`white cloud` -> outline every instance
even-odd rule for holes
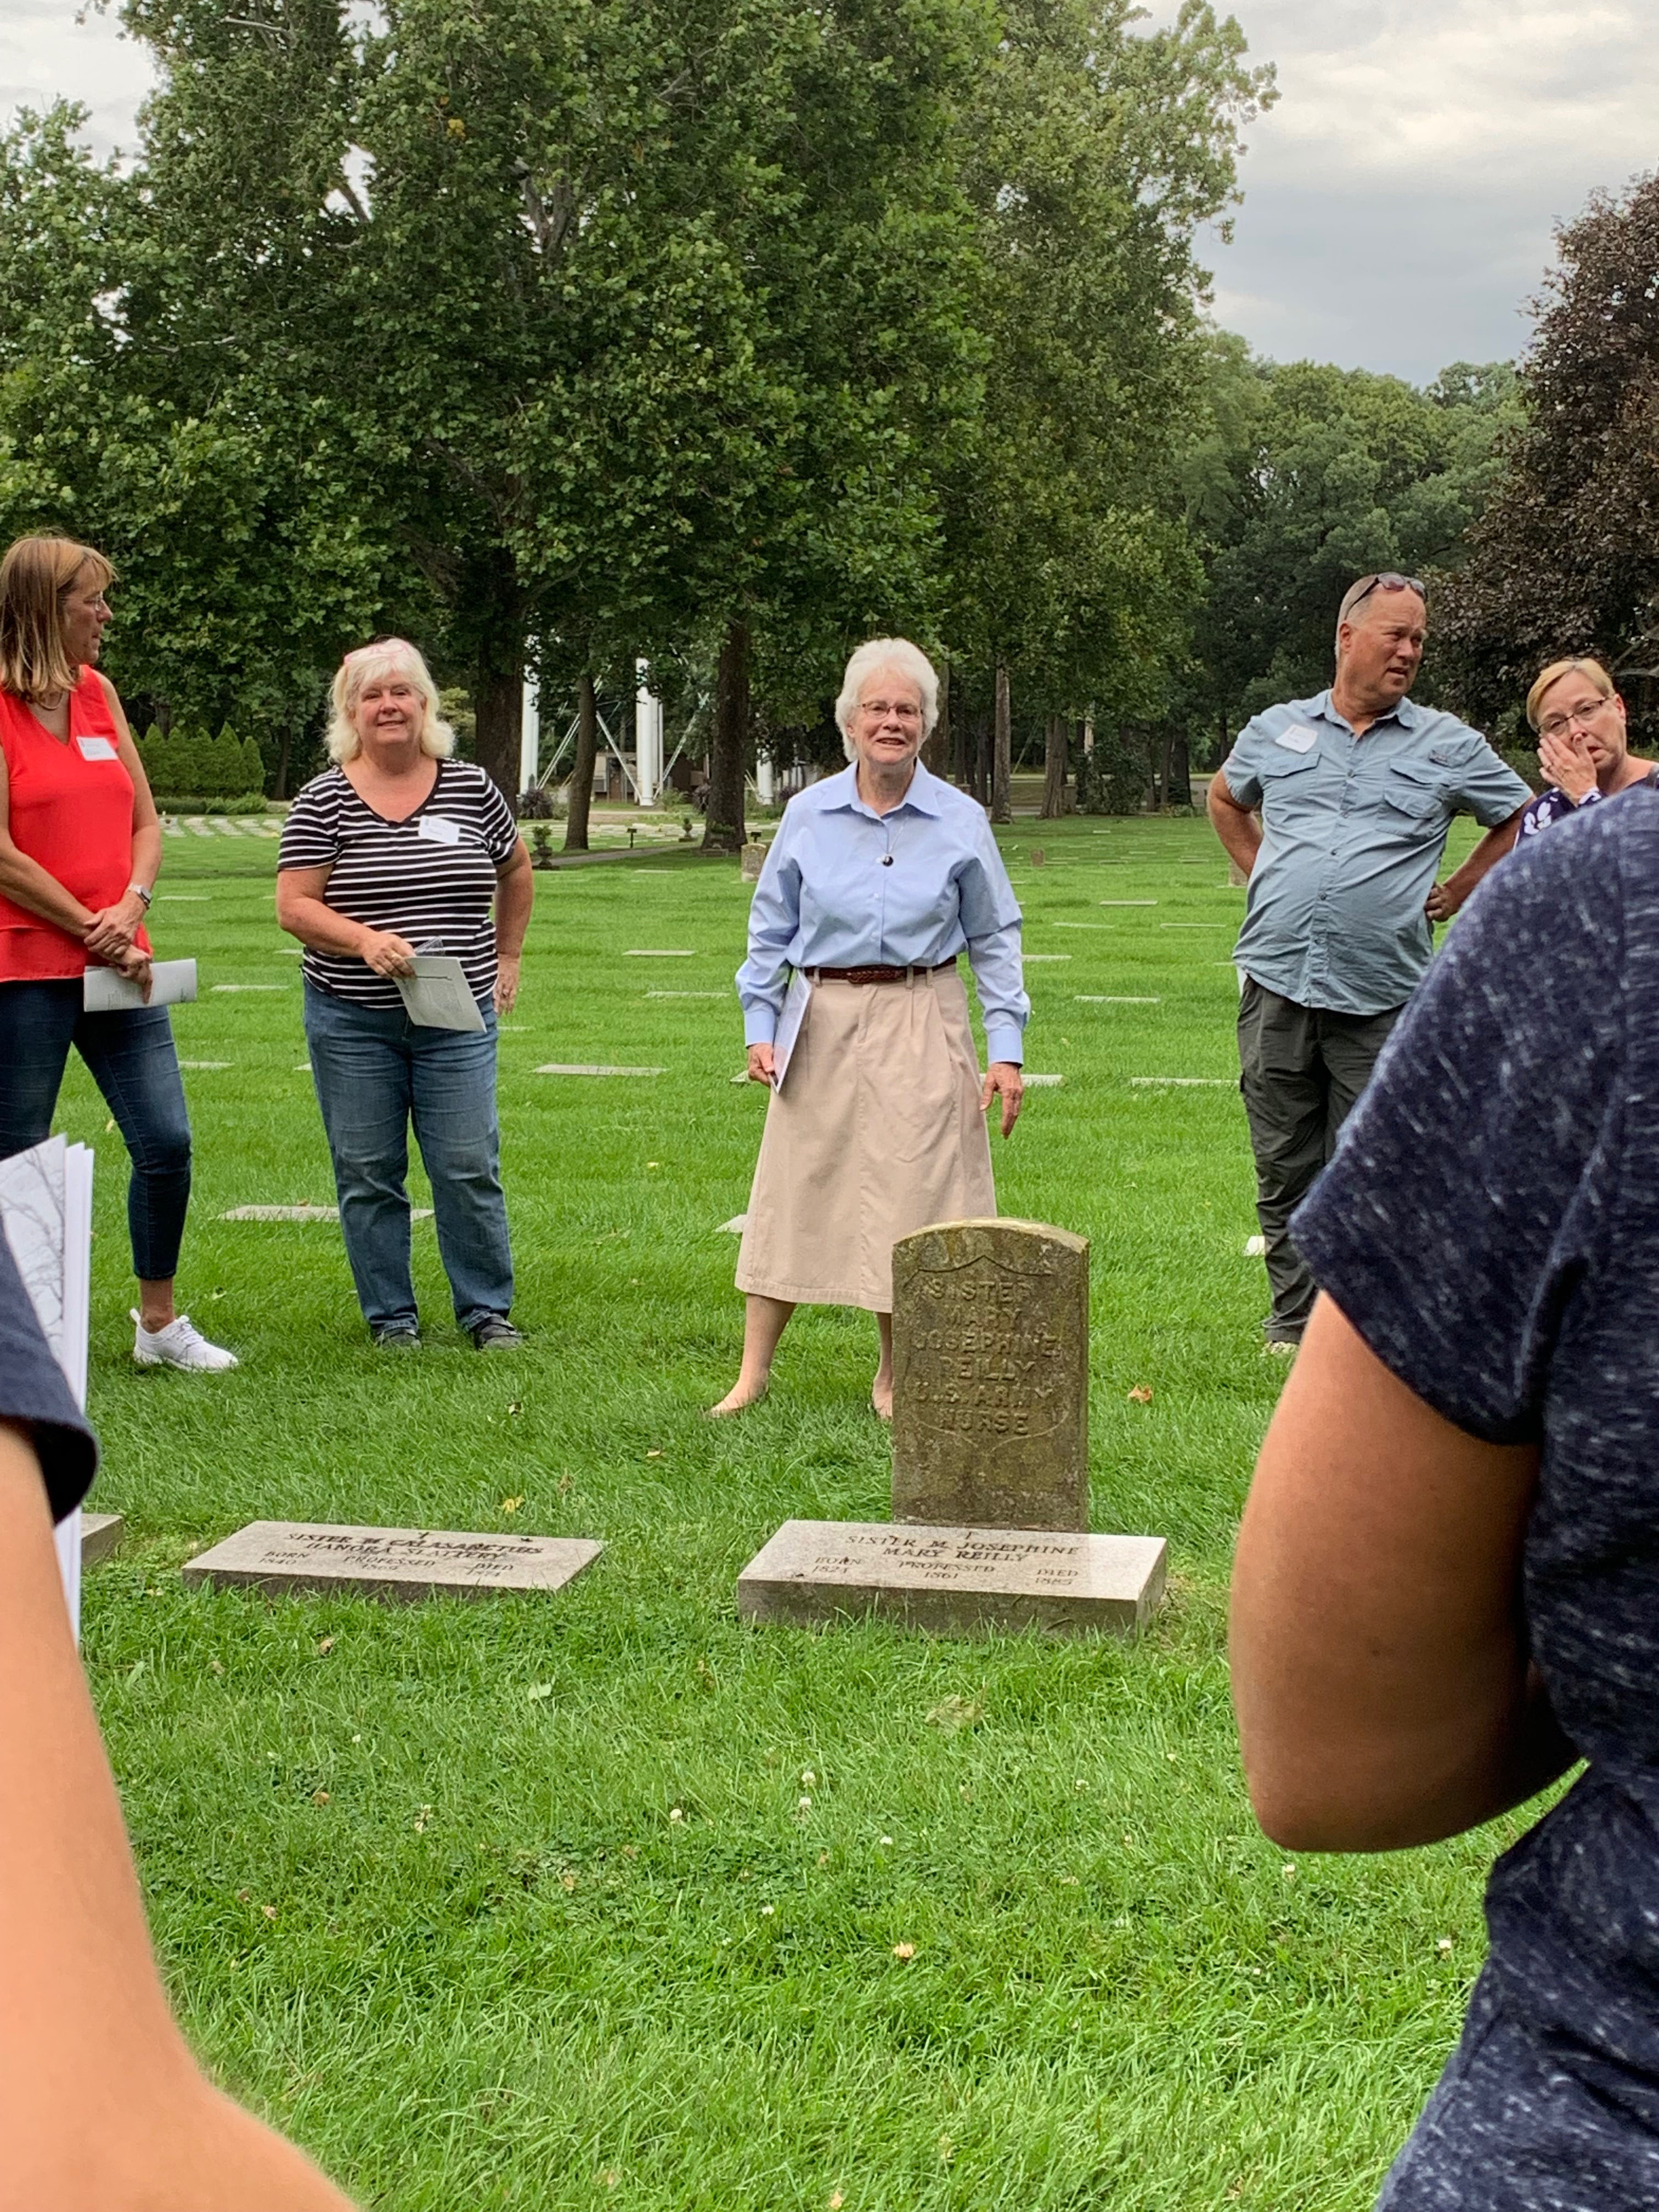
[[[144,48],[121,35],[114,18],[70,0],[4,0],[0,9],[0,123],[9,124],[21,106],[40,110],[60,98],[78,101],[89,110],[88,141],[104,155],[119,146],[129,152],[137,142],[136,110],[154,83],[154,71]]]
[[[1234,0],[1255,59],[1276,62],[1281,100],[1251,131],[1233,246],[1212,245],[1217,319],[1279,358],[1312,356],[1425,378],[1450,361],[1511,356],[1526,342],[1526,308],[1553,258],[1554,225],[1576,216],[1595,188],[1619,190],[1659,160],[1659,55],[1650,0],[1598,0],[1575,10],[1549,0]]]

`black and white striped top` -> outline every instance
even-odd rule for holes
[[[430,796],[404,822],[390,822],[368,806],[337,766],[306,784],[288,816],[279,849],[278,869],[331,867],[323,900],[336,911],[371,928],[398,933],[421,951],[459,956],[476,999],[485,1003],[493,993],[497,969],[492,910],[499,869],[511,855],[519,833],[510,808],[490,777],[475,763],[443,760]],[[357,1005],[396,1008],[402,1003],[394,981],[375,975],[361,959],[306,949],[301,971],[311,982]]]

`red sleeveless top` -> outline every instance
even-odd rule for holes
[[[93,911],[118,902],[131,879],[134,785],[118,750],[117,729],[96,671],[88,665],[70,698],[69,740],[63,744],[46,730],[22,699],[0,690],[0,742],[8,775],[9,833],[14,844]],[[80,941],[41,917],[0,896],[0,981],[78,978],[92,962]],[[142,931],[137,941],[149,949]]]

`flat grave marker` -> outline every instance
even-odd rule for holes
[[[605,1547],[598,1540],[263,1521],[252,1522],[184,1565],[181,1577],[187,1586],[252,1587],[275,1592],[349,1590],[386,1598],[413,1599],[441,1595],[477,1596],[503,1592],[557,1591],[592,1564]]]
[[[219,1218],[225,1221],[307,1222],[324,1220],[338,1221],[338,1206],[301,1204],[291,1205],[246,1205],[223,1212]],[[411,1208],[410,1219],[417,1221],[434,1218],[432,1208]]]
[[[1070,955],[1047,953],[1024,953],[1023,957],[1024,964],[1030,964],[1061,962],[1069,962],[1073,957]]]
[[[122,1542],[125,1533],[125,1519],[121,1514],[89,1511],[83,1509],[81,1516],[81,1559],[83,1569],[96,1565],[114,1554]]]
[[[230,1067],[234,1063],[216,1060],[181,1060],[178,1062],[181,1069],[198,1072],[222,1070]]]
[[[1160,996],[1129,996],[1115,994],[1074,994],[1075,1002],[1119,1005],[1155,1005],[1162,1003]]]
[[[876,1613],[940,1634],[972,1634],[1038,1626],[1054,1633],[1139,1632],[1150,1620],[1163,1595],[1168,1549],[1163,1539],[1057,1531],[793,1520],[786,1522],[744,1571],[737,1585],[739,1617],[752,1623],[813,1626]]]
[[[624,957],[700,957],[694,949],[664,949],[629,948],[625,952]]]
[[[732,1217],[720,1224],[718,1233],[732,1234],[740,1236],[745,1232],[748,1224],[747,1212]]]
[[[893,1248],[893,1515],[895,1522],[1066,1531],[1087,1529],[1089,1498],[1087,1437],[1088,1246],[1086,1239],[1042,1224],[995,1218],[939,1224],[900,1240]]]
[[[1158,902],[1155,899],[1103,899],[1097,902],[1103,908],[1154,908]]]
[[[1066,1079],[1063,1074],[1053,1073],[1026,1073],[1023,1079],[1025,1088],[1060,1087]]]
[[[591,1078],[654,1078],[666,1072],[662,1066],[629,1066],[592,1064],[568,1064],[549,1063],[538,1066],[533,1072],[541,1075]]]
[[[1200,1078],[1189,1076],[1155,1075],[1152,1076],[1135,1076],[1129,1079],[1132,1087],[1156,1088],[1170,1087],[1215,1087],[1237,1088],[1237,1078]]]
[[[214,984],[210,988],[215,994],[276,993],[287,991],[290,988],[287,984],[228,982]]]

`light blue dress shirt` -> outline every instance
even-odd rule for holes
[[[918,762],[903,802],[879,816],[857,796],[855,766],[809,787],[789,801],[770,848],[750,908],[748,956],[736,976],[748,1043],[772,1042],[792,969],[879,965],[936,968],[967,949],[979,994],[989,1060],[1019,1063],[1030,1004],[1023,987],[1020,910],[983,809],[971,798],[932,775]]]
[[[1531,790],[1477,732],[1450,714],[1404,701],[1358,736],[1332,705],[1329,692],[1272,708],[1254,718],[1240,734],[1221,770],[1237,803],[1262,811],[1263,842],[1249,879],[1246,921],[1233,955],[1238,966],[1265,988],[1304,1006],[1366,1017],[1401,1006],[1410,996],[1432,955],[1432,935],[1425,914],[1454,815],[1465,811],[1490,830],[1528,804]]]

